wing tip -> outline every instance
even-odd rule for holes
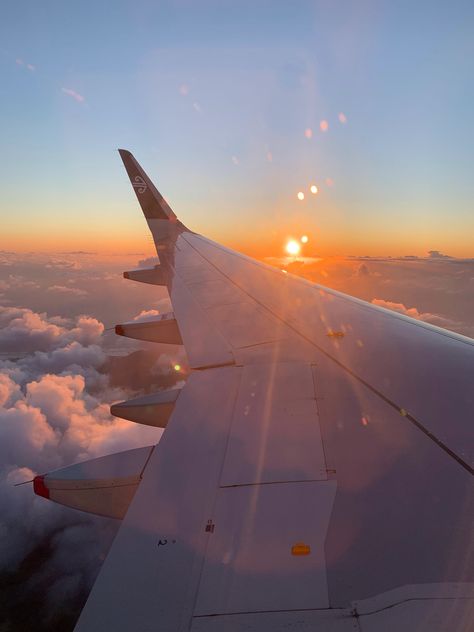
[[[37,475],[33,480],[33,488],[35,494],[45,498],[49,499],[50,495],[49,490],[44,481],[45,475]]]

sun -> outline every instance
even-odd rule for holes
[[[301,249],[300,245],[297,241],[292,239],[288,241],[285,247],[286,252],[290,255],[294,256],[299,254]]]

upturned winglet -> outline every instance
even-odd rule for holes
[[[146,219],[167,219],[172,221],[176,221],[176,216],[168,204],[159,192],[135,158],[128,150],[120,149],[118,150],[133,187],[138,200]]]

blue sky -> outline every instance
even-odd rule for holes
[[[0,103],[2,136],[1,203],[4,234],[0,247],[50,247],[65,240],[81,247],[102,242],[105,251],[128,234],[132,246],[145,243],[145,230],[115,148],[128,147],[156,182],[179,216],[190,226],[218,240],[245,248],[295,230],[307,228],[321,252],[418,254],[434,248],[469,257],[474,227],[472,156],[474,140],[472,115],[474,66],[473,5],[467,2],[188,2],[174,2],[115,2],[111,3],[17,2],[4,7],[0,31],[3,98]],[[295,193],[316,182],[321,192],[298,203]],[[307,127],[314,131],[311,139],[304,137]],[[322,120],[329,124],[325,133],[319,127]]]

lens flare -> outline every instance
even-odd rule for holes
[[[311,185],[310,190],[312,194],[317,194],[318,192],[318,187],[315,185]]]
[[[176,372],[179,372],[181,369],[181,365],[179,364],[175,364],[174,367],[173,367]]]
[[[298,191],[297,197],[300,201],[304,200],[304,196],[305,197],[303,192],[301,190],[299,193]]]
[[[309,239],[307,235],[303,235],[303,237],[302,235],[300,241],[304,244],[308,243]]]
[[[288,254],[293,256],[298,255],[301,249],[301,247],[299,243],[295,240],[289,240],[286,245],[285,249]]]

